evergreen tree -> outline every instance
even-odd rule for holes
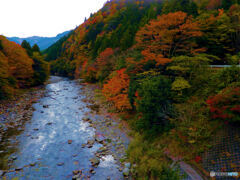
[[[39,52],[35,52],[34,50],[32,58],[34,62],[33,67],[32,65],[34,72],[34,85],[40,85],[44,83],[47,79],[49,75],[48,65],[47,62],[44,61],[43,56],[41,56]]]
[[[197,16],[198,14],[198,10],[197,12],[198,8],[197,5],[194,1],[190,0],[166,0],[164,3],[162,12],[163,14],[167,14],[171,12],[174,12],[181,11],[185,12],[190,15]]]
[[[40,49],[38,45],[36,44],[34,44],[32,48],[32,52],[37,52],[41,54],[40,51]]]
[[[21,44],[22,48],[26,49],[28,55],[31,56],[32,56],[32,49],[30,44],[25,40],[23,40],[23,42]]]

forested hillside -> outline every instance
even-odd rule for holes
[[[168,160],[163,153],[167,151],[175,156],[179,156],[198,167],[201,162],[201,154],[211,147],[210,140],[215,133],[224,123],[238,125],[240,121],[240,69],[236,66],[240,62],[240,6],[238,0],[150,0],[146,1],[132,0],[113,0],[107,2],[101,10],[94,14],[81,25],[75,29],[67,40],[60,43],[62,48],[58,48],[57,56],[52,56],[51,73],[76,78],[84,78],[86,82],[99,83],[102,88],[102,93],[108,103],[115,107],[115,111],[125,114],[124,118],[135,131],[135,139],[129,147],[129,160],[136,165],[134,173],[139,177],[157,178],[171,173],[165,170]],[[209,64],[223,64],[234,65],[230,68],[220,69],[210,68]]]
[[[46,64],[43,58],[40,54],[40,51],[37,45],[34,45],[33,48],[26,42],[29,47],[28,52],[22,47],[14,42],[9,41],[4,36],[0,36],[0,94],[0,99],[5,99],[10,97],[14,95],[19,88],[25,88],[44,83],[48,76],[48,64]]]

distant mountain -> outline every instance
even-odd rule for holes
[[[17,42],[15,43],[21,44],[23,40],[25,40],[29,42],[32,47],[35,43],[36,44],[39,46],[40,50],[42,50],[46,49],[50,46],[56,42],[61,38],[68,34],[71,31],[66,31],[64,32],[59,34],[55,37],[44,37],[34,36],[25,38],[13,37],[9,37],[7,38],[11,41]]]

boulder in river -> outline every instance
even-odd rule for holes
[[[68,140],[68,144],[72,144],[72,140]]]
[[[92,165],[92,166],[97,167],[98,166],[100,162],[99,158],[95,157],[93,158],[91,158],[90,161]]]

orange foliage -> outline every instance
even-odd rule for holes
[[[102,51],[97,59],[96,63],[98,68],[100,69],[105,66],[109,63],[109,59],[108,58],[114,54],[114,52],[112,48],[106,48],[103,52]]]
[[[163,64],[170,61],[165,58],[170,58],[178,53],[183,54],[191,53],[193,49],[197,46],[193,39],[193,38],[201,36],[202,34],[200,30],[198,22],[193,22],[192,17],[183,12],[176,12],[174,13],[170,13],[166,15],[158,16],[156,20],[152,20],[149,24],[140,29],[136,35],[136,40],[142,48],[146,49],[144,53],[146,59],[150,59],[154,58],[159,64]]]
[[[0,36],[0,40],[2,41],[3,48],[2,53],[3,51],[2,57],[5,56],[5,65],[7,60],[8,67],[8,71],[10,75],[14,76],[17,80],[19,80],[19,86],[30,85],[25,82],[33,77],[33,68],[32,70],[33,61],[27,54],[25,50],[19,45],[6,39],[4,36]]]
[[[156,54],[151,52],[150,49],[146,49],[144,50],[140,53],[144,56],[144,60],[141,61],[141,63],[147,62],[147,61],[151,60],[155,60],[157,64],[156,63],[157,67],[159,65],[163,65],[167,63],[171,62],[171,59],[167,58],[164,58],[162,54]]]
[[[112,78],[105,84],[104,84],[102,92],[107,99],[108,101],[113,102],[116,108],[116,109],[120,110],[129,109],[131,108],[131,106],[129,102],[128,95],[129,82],[130,82],[129,76],[126,74],[125,73],[126,69],[124,67],[123,69],[116,71]]]

